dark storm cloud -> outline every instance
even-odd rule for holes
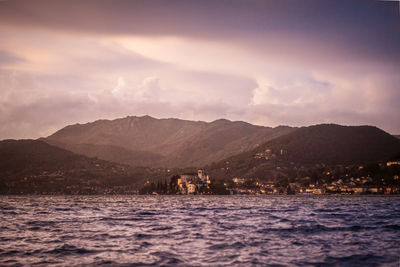
[[[258,0],[246,1],[241,0],[219,1],[209,0],[197,1],[193,0],[177,1],[159,1],[139,0],[135,1],[119,0],[92,0],[80,1],[76,0],[60,1],[45,0],[29,1],[15,0],[1,3],[0,12],[0,24],[27,27],[37,27],[58,30],[107,34],[170,35],[180,35],[203,38],[231,39],[240,42],[251,42],[252,38],[265,37],[268,41],[268,36],[276,34],[296,35],[306,39],[310,39],[333,43],[337,46],[345,47],[355,54],[368,55],[384,60],[398,60],[400,56],[400,17],[397,13],[397,3],[372,0],[357,0],[341,1],[319,0],[279,0],[262,1]]]

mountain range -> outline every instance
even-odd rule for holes
[[[222,119],[211,122],[191,121],[175,119],[156,119],[149,116],[129,117],[113,120],[99,120],[91,123],[70,125],[60,130],[43,140],[53,145],[84,155],[101,159],[114,161],[135,166],[150,166],[179,167],[203,166],[236,154],[250,150],[269,140],[293,131],[297,128],[280,126],[275,128],[252,125],[244,122],[233,122]]]
[[[298,128],[283,126],[273,128],[253,125],[245,122],[234,122],[222,119],[211,122],[193,121],[174,119],[156,119],[149,116],[138,117],[133,116],[112,120],[99,120],[91,123],[71,125],[63,128],[46,138],[41,139],[52,145],[83,155],[132,166],[173,167],[183,168],[188,167],[199,167],[217,163],[231,157],[236,158],[241,158],[270,150],[282,160],[304,164],[324,163],[329,164],[344,164],[368,162],[384,159],[400,152],[400,140],[376,127],[370,126],[344,126],[333,124],[324,124]]]
[[[147,116],[142,117],[129,117],[113,120],[99,120],[91,123],[71,125],[61,129],[48,137],[37,140],[0,140],[0,192],[14,192],[12,188],[18,188],[18,192],[29,192],[43,188],[54,188],[48,192],[67,189],[79,193],[80,188],[98,193],[108,186],[114,187],[131,185],[135,188],[137,184],[147,180],[168,179],[171,175],[203,168],[215,178],[254,177],[266,180],[272,180],[282,175],[290,176],[293,172],[314,166],[362,164],[400,158],[400,140],[378,128],[371,126],[344,126],[332,124],[324,124],[298,128],[283,126],[273,128],[253,125],[245,122],[233,122],[224,119],[211,122],[191,121],[175,119],[157,119]]]

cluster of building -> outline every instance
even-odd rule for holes
[[[333,182],[330,184],[323,184],[322,186],[311,184],[307,187],[302,187],[296,184],[290,184],[291,190],[298,194],[399,194],[400,192],[399,187],[381,187],[367,186],[360,183],[356,183],[352,181],[344,183],[340,178],[337,182]]]
[[[202,170],[198,170],[198,172],[196,173],[191,173],[181,174],[177,181],[177,184],[179,188],[180,193],[183,194],[196,194],[200,193],[205,192],[209,189],[210,179],[209,175],[204,172],[206,171]]]
[[[392,171],[389,177],[385,166],[400,165],[398,160],[379,164],[378,173],[373,174],[363,171],[364,166],[336,166],[334,169],[330,168],[326,168],[312,172],[305,172],[310,176],[303,176],[292,179],[281,177],[282,179],[272,179],[268,182],[261,179],[244,177],[236,177],[229,180],[220,180],[212,184],[209,175],[203,170],[198,170],[197,173],[187,173],[179,175],[175,183],[176,189],[168,191],[173,194],[288,194],[311,195],[334,194],[400,194],[400,181],[398,171]],[[267,149],[254,155],[258,158],[268,160],[284,154],[286,152],[282,149],[276,154],[272,153],[271,149]]]
[[[317,184],[309,184],[307,187],[299,183],[290,183],[286,186],[280,186],[270,182],[260,182],[253,179],[249,179],[236,177],[232,179],[234,186],[229,186],[229,184],[225,183],[227,190],[229,190],[231,194],[300,194],[307,195],[314,194],[312,195],[331,194],[400,194],[400,187],[396,186],[390,186],[382,187],[370,186],[371,178],[356,178],[340,179],[331,183]],[[395,176],[394,179],[399,181],[399,176]],[[246,184],[252,184],[252,186],[245,186]],[[254,182],[249,183],[249,180]]]
[[[273,153],[271,149],[267,148],[265,151],[256,153],[254,156],[255,159],[263,159],[267,160],[274,159],[278,156],[277,155]],[[284,150],[282,149],[280,149],[279,154],[281,157],[284,153]]]

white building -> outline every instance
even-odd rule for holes
[[[189,183],[188,185],[187,183],[187,194],[194,194],[196,191],[196,185],[194,184]]]

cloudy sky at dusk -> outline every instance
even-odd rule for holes
[[[10,0],[0,2],[0,138],[35,138],[48,135],[67,124],[82,123],[104,118],[111,119],[133,115],[148,115],[160,118],[174,117],[184,119],[210,121],[221,118],[246,121],[251,123],[268,126],[286,125],[299,126],[330,122],[348,125],[375,125],[393,134],[400,134],[400,26],[399,3],[390,1],[360,0],[243,0],[159,1],[97,0],[73,1]]]

